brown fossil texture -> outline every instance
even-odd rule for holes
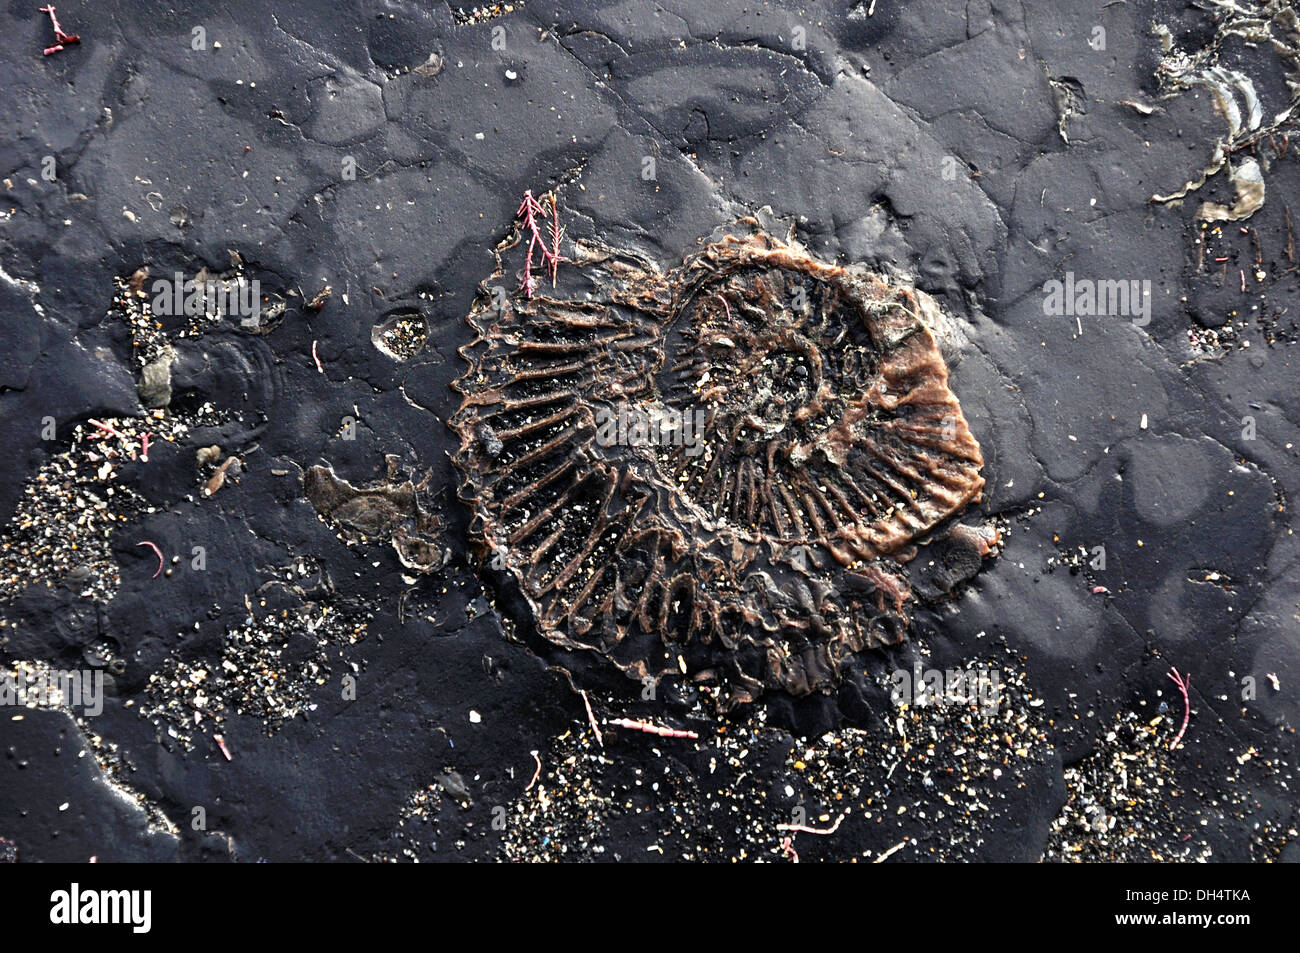
[[[948,383],[948,370],[932,330],[944,318],[930,296],[864,270],[820,262],[794,241],[769,236],[754,219],[742,219],[668,273],[634,254],[593,243],[576,242],[559,290],[510,296],[503,266],[485,284],[468,318],[477,338],[461,351],[470,368],[455,385],[463,401],[449,422],[460,438],[461,497],[472,508],[471,537],[526,600],[540,634],[559,646],[596,652],[633,677],[656,680],[668,675],[713,685],[723,707],[755,699],[765,687],[805,694],[834,686],[849,655],[903,640],[910,592],[899,563],[982,493],[982,455]]]
[[[304,494],[324,520],[348,541],[385,540],[392,544],[404,568],[426,573],[442,568],[449,558],[450,552],[441,545],[442,521],[423,507],[419,496],[425,484],[416,485],[409,479],[397,483],[398,462],[396,456],[388,455],[388,480],[366,487],[357,487],[335,475],[331,467],[317,465],[309,468],[303,474]]]

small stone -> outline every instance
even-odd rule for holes
[[[167,407],[172,397],[171,378],[171,366],[176,356],[175,351],[168,346],[154,361],[144,367],[136,390],[142,403],[146,408],[159,409]]]

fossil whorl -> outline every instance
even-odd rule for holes
[[[802,694],[832,685],[847,654],[902,640],[909,591],[896,562],[912,544],[980,496],[982,456],[948,384],[948,370],[930,328],[940,313],[930,297],[856,269],[818,262],[799,246],[769,237],[747,218],[667,275],[640,257],[578,242],[562,295],[509,296],[489,278],[468,318],[478,337],[461,352],[471,366],[456,385],[464,401],[449,423],[460,435],[461,497],[473,508],[472,535],[522,590],[542,635],[560,646],[594,650],[636,678],[677,674],[724,685],[723,703],[750,700],[766,685]]]

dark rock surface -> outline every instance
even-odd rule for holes
[[[782,6],[734,1],[519,2],[496,14],[414,2],[284,2],[253,9],[106,0],[58,7],[80,44],[48,57],[49,18],[11,2],[0,30],[0,436],[4,446],[0,664],[103,673],[103,709],[0,707],[0,834],[24,860],[769,858],[1011,859],[1262,860],[1295,855],[1300,565],[1290,502],[1300,490],[1296,330],[1300,293],[1292,225],[1300,189],[1292,36],[1284,4],[1258,2],[1281,45],[1244,43],[1227,16],[1176,3],[829,0]],[[985,457],[982,515],[1005,527],[1000,554],[963,585],[936,570],[906,646],[865,656],[836,693],[802,700],[774,694],[727,724],[685,690],[646,699],[639,684],[545,646],[499,576],[469,546],[451,458],[467,315],[525,191],[556,191],[567,238],[599,239],[672,268],[720,225],[766,206],[817,256],[908,276],[958,318],[951,382]],[[422,572],[403,565],[388,539],[342,539],[303,494],[303,474],[319,465],[355,487],[405,484],[441,525],[450,560]],[[143,322],[128,280],[143,266],[153,281],[234,274],[259,282],[264,321],[179,316]],[[960,668],[978,661],[1003,673],[1004,702],[996,720],[944,706],[899,711],[887,689],[892,671]],[[1201,203],[1236,200],[1227,168],[1180,201],[1154,202],[1200,177],[1220,143],[1263,168],[1265,204],[1244,221],[1200,221]],[[1046,283],[1149,282],[1149,312],[1048,314]],[[1213,65],[1248,80],[1262,120],[1236,135],[1195,70]],[[68,547],[90,483],[109,513],[95,549]],[[374,337],[413,315],[426,339],[402,351],[380,351]],[[137,388],[144,365],[172,346],[169,388]],[[619,717],[696,732],[694,741],[609,727]],[[1184,705],[1169,669],[1190,677],[1190,725],[1173,751]],[[837,830],[783,845],[785,823]],[[1165,56],[1155,22],[1192,65]],[[93,441],[95,420],[130,432]],[[580,688],[605,731],[597,742]]]

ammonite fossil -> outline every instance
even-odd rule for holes
[[[832,686],[848,655],[903,639],[909,590],[899,565],[913,546],[982,494],[981,452],[948,385],[948,370],[931,329],[943,318],[931,297],[856,268],[821,263],[795,243],[770,237],[751,219],[743,219],[667,274],[639,256],[590,243],[577,242],[555,293],[508,295],[503,268],[488,282],[468,318],[478,337],[461,352],[471,366],[456,386],[464,401],[450,422],[460,437],[461,497],[474,509],[471,533],[527,600],[541,635],[563,648],[594,650],[633,677],[657,679],[668,674],[717,685],[722,704],[751,700],[766,686],[803,694]]]

